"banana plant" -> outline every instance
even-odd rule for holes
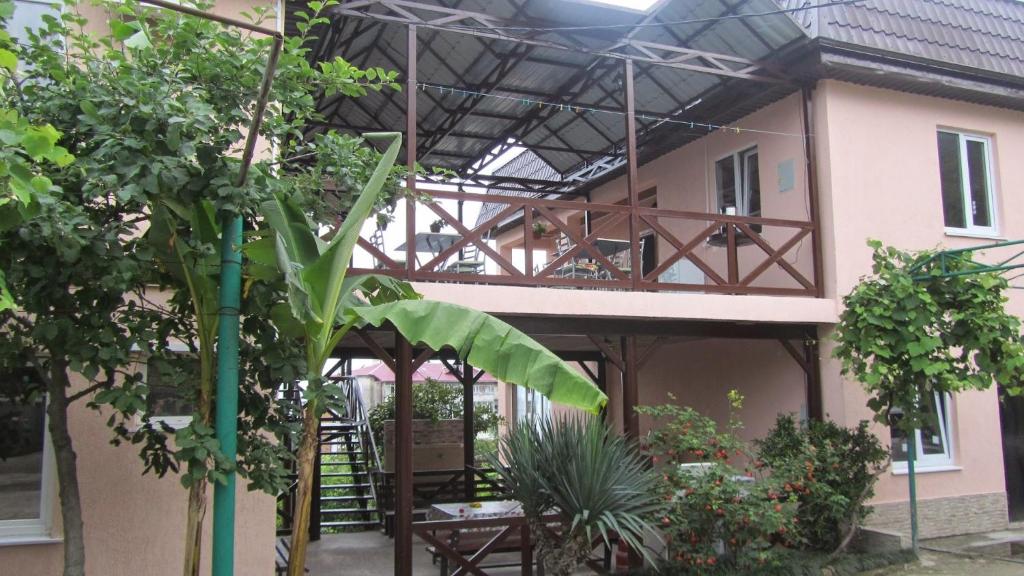
[[[212,418],[212,403],[214,388],[214,346],[218,327],[217,292],[220,264],[216,253],[203,253],[178,234],[178,220],[188,222],[193,244],[216,246],[220,235],[212,204],[204,202],[191,207],[159,202],[153,205],[151,223],[148,237],[160,259],[161,265],[187,292],[193,310],[200,369],[200,378],[196,398],[194,418],[198,419],[197,425],[210,427]],[[207,481],[206,470],[190,470],[184,565],[183,576],[198,576],[200,567],[202,532],[207,503]]]
[[[319,420],[338,391],[322,380],[323,369],[341,339],[353,328],[390,322],[411,342],[427,344],[431,349],[454,348],[461,358],[507,382],[537,389],[555,400],[596,412],[608,401],[605,395],[590,382],[531,338],[499,320],[484,313],[457,305],[425,301],[405,282],[378,275],[347,277],[349,263],[364,221],[371,215],[382,187],[397,156],[401,143],[401,133],[376,133],[364,135],[367,140],[390,142],[376,169],[331,241],[323,242],[301,209],[281,196],[263,206],[264,218],[276,234],[251,243],[246,252],[251,261],[267,263],[271,240],[277,264],[287,286],[288,303],[276,309],[275,321],[282,333],[303,337],[306,346],[307,380],[301,437],[297,457],[297,490],[288,576],[303,576],[305,566],[312,487]]]

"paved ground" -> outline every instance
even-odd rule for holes
[[[1024,529],[924,541],[920,562],[865,573],[865,576],[1024,576]],[[393,573],[393,541],[380,533],[366,532],[323,536],[320,541],[311,543],[307,564],[311,576],[379,576]],[[413,547],[414,559],[413,576],[439,576],[439,566],[433,565],[423,542],[416,540]],[[498,570],[488,570],[488,574],[519,574],[518,567]],[[496,556],[490,561],[502,561],[502,556]]]
[[[962,575],[977,576],[1024,576],[1024,563],[1002,560],[990,557],[969,557],[942,552],[922,550],[919,563],[867,572],[864,576],[958,576]]]

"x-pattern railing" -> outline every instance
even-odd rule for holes
[[[459,237],[421,262],[408,253],[405,265],[388,256],[381,247],[361,238],[359,244],[376,262],[374,271],[418,281],[437,281],[528,286],[558,286],[601,289],[658,291],[691,291],[715,293],[813,296],[817,295],[813,258],[807,251],[800,262],[799,246],[817,232],[812,221],[726,215],[604,203],[444,191],[429,191],[435,201],[417,203],[434,214]],[[639,246],[640,230],[647,230],[649,240],[658,240],[658,262],[655,266],[618,265],[610,255],[599,250],[598,242],[610,237]],[[466,225],[439,200],[491,204],[491,215],[477,225]],[[548,262],[534,263],[534,249],[551,249],[551,239],[537,238],[533,230],[536,223],[568,240],[568,249],[553,252]],[[472,246],[491,264],[468,273],[450,268],[448,263]],[[686,260],[702,273],[704,281],[691,283],[666,281],[663,275],[679,262]],[[523,250],[524,264],[519,266],[490,242],[496,236]],[[590,214],[590,231],[569,223],[568,216],[585,211]],[[582,261],[595,273],[591,275],[566,274],[565,270]],[[414,246],[415,229],[408,227],[406,246]],[[708,251],[709,244],[723,250]],[[765,274],[774,269],[781,273]]]

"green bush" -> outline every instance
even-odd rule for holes
[[[772,469],[775,476],[786,479],[785,488],[798,495],[799,505],[797,516],[803,539],[809,548],[829,551],[844,548],[857,525],[870,511],[864,503],[873,496],[877,476],[887,463],[888,455],[877,438],[868,429],[868,421],[862,421],[856,428],[846,428],[829,421],[813,421],[803,427],[790,415],[781,415],[768,435],[757,443],[759,460]]]
[[[688,407],[667,404],[662,406],[637,408],[639,412],[654,417],[657,423],[648,436],[647,451],[660,474],[659,493],[663,505],[653,518],[665,535],[668,565],[664,567],[668,574],[708,574],[747,573],[779,566],[778,552],[781,546],[792,546],[799,543],[796,521],[797,496],[785,488],[782,482],[762,469],[748,466],[741,468],[734,461],[753,461],[748,446],[735,434],[743,425],[734,417],[730,417],[727,431],[719,431],[716,422]],[[734,411],[741,407],[742,397],[731,391],[730,400]]]

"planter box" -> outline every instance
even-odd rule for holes
[[[436,422],[428,420],[414,420],[412,424],[413,434],[413,447],[412,454],[414,471],[461,469],[463,465],[463,420],[444,420]],[[382,465],[385,472],[394,472],[394,453],[395,423],[392,419],[384,422],[383,435],[384,442],[380,448],[384,451]]]

